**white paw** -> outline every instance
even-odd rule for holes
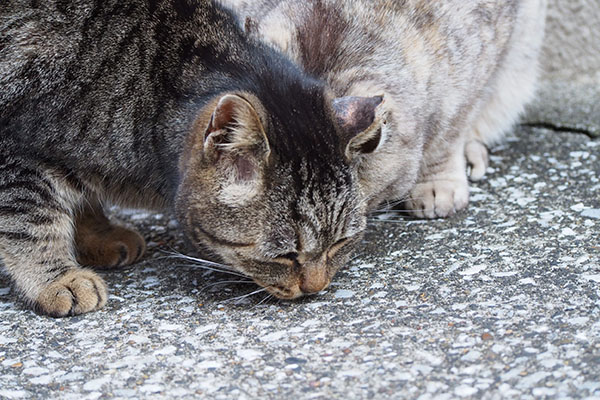
[[[467,142],[465,149],[465,154],[470,171],[469,176],[472,181],[480,181],[485,175],[489,160],[488,151],[485,145],[481,142],[474,140]]]
[[[467,206],[469,201],[469,190],[468,183],[465,175],[465,179],[431,181],[417,184],[412,191],[409,199],[406,203],[407,207],[411,210],[414,215],[420,218],[441,218],[450,216]]]

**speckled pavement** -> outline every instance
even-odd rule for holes
[[[295,302],[277,302],[260,293],[244,297],[258,288],[250,283],[226,283],[240,278],[205,271],[168,257],[164,251],[188,251],[174,221],[163,215],[128,212],[120,216],[145,232],[150,248],[143,263],[104,275],[112,291],[107,306],[99,312],[67,319],[43,318],[23,308],[15,299],[5,277],[0,278],[0,398],[94,399],[99,398],[329,399],[406,398],[600,398],[600,141],[579,134],[554,132],[522,127],[511,140],[494,150],[487,180],[473,187],[469,209],[448,220],[423,221],[388,212],[374,215],[361,250],[324,293]]]

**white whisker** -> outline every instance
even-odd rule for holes
[[[233,268],[233,267],[220,263],[203,259],[190,256],[179,253],[173,252],[164,252],[171,255],[162,258],[179,258],[197,262],[200,263],[219,267],[228,268]]]
[[[411,213],[415,211],[416,210],[410,209],[391,209],[386,212],[377,213],[380,214],[384,214],[382,215],[389,214],[410,213]],[[434,209],[432,208],[429,208],[425,209],[419,209],[419,211],[429,211]]]
[[[201,288],[202,292],[203,291],[208,288],[220,285],[235,284],[247,284],[254,283],[254,281],[247,279],[249,280],[226,281],[214,282],[206,285]]]
[[[413,201],[426,199],[426,197],[411,197],[407,196],[407,197],[398,200],[392,201],[387,201],[381,204],[382,207],[375,210],[370,213],[373,214],[381,213],[385,214],[387,213],[402,212],[411,212],[415,210],[409,209],[403,209],[393,208],[401,204],[409,201]]]
[[[265,288],[260,288],[262,289],[259,289],[250,293],[237,297],[227,300],[227,302],[233,302],[235,301],[239,303],[239,301],[256,294],[263,292],[267,291],[266,290]]]
[[[179,264],[176,266],[181,267],[195,268],[219,273],[228,274],[233,276],[237,276],[243,278],[248,278],[248,277],[240,273],[234,271],[221,269],[216,268],[199,264]]]
[[[408,222],[409,221],[401,220],[395,220],[389,219],[387,220],[373,219],[368,221],[370,223],[381,223],[400,224],[404,224]]]
[[[272,295],[274,294],[269,294],[258,303],[253,307],[257,307],[262,304],[269,299],[275,296]]]
[[[181,253],[174,251],[170,252],[162,251],[170,255],[160,258],[172,258],[192,261],[196,264],[187,264],[182,266],[191,267],[196,267],[208,270],[212,270],[216,272],[221,272],[247,278],[247,276],[241,273],[235,268],[232,266],[191,256],[185,255]],[[212,267],[212,269],[207,267]]]

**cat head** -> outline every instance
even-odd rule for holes
[[[360,241],[364,230],[370,200],[361,188],[361,160],[376,150],[381,139],[380,118],[377,111],[382,97],[366,98],[359,97],[331,99],[316,89],[310,104],[289,100],[285,107],[272,102],[267,103],[248,93],[231,93],[220,96],[203,109],[192,128],[181,164],[182,178],[176,202],[178,216],[188,236],[195,245],[214,252],[226,263],[251,278],[279,298],[292,298],[321,291],[327,287],[336,271],[347,262],[352,251]]]

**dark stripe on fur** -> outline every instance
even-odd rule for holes
[[[0,237],[5,238],[9,240],[16,241],[26,241],[31,242],[39,240],[35,237],[27,233],[20,232],[0,231]]]

